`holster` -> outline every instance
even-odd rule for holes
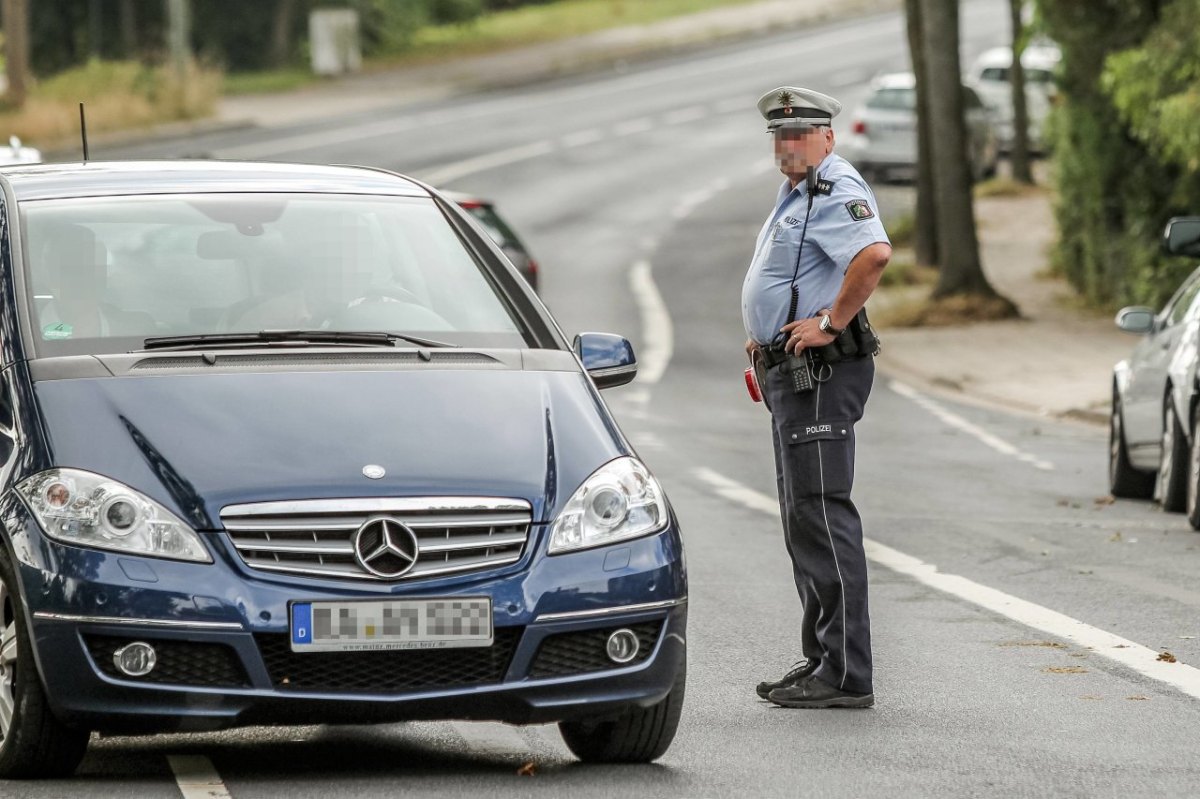
[[[832,342],[824,346],[810,349],[814,356],[823,362],[830,364],[863,357],[878,355],[881,349],[881,342],[868,320],[865,308],[863,308],[855,316],[839,336]]]

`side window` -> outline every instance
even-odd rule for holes
[[[1200,293],[1200,273],[1194,273],[1175,296],[1164,311],[1168,325],[1176,325],[1188,317],[1189,311]]]

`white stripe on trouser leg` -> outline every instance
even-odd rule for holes
[[[823,468],[823,457],[819,438],[817,444],[822,511],[838,577],[841,599],[843,622],[843,677],[838,690],[844,690],[844,684],[848,674],[848,657],[847,636],[846,603],[844,584],[836,549],[828,519],[825,498],[825,484]],[[816,405],[814,422],[819,421],[820,397],[821,384],[819,382],[816,389]]]

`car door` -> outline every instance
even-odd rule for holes
[[[1176,347],[1184,333],[1186,320],[1200,293],[1200,268],[1190,275],[1156,319],[1154,328],[1136,347],[1130,361],[1130,379],[1123,401],[1126,442],[1129,447],[1135,447],[1158,444],[1162,434],[1162,411],[1169,366]]]

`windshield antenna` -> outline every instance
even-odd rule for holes
[[[82,137],[83,162],[87,163],[89,159],[89,153],[84,103],[80,101],[79,106],[81,139]]]

